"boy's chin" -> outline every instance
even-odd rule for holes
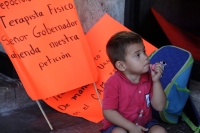
[[[150,68],[149,68],[145,70],[144,69],[143,73],[149,72],[150,70]]]

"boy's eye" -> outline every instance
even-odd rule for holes
[[[143,53],[146,53],[146,50],[144,50]]]
[[[140,55],[141,54],[137,54],[136,57],[139,57]]]

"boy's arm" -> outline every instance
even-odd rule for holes
[[[155,110],[160,111],[162,111],[164,109],[166,102],[166,96],[164,92],[160,81],[159,80],[154,82],[153,83],[153,93],[152,97],[151,104]]]
[[[129,133],[137,132],[137,130],[140,130],[141,133],[141,129],[143,131],[147,131],[149,130],[143,127],[138,128],[137,126],[128,120],[123,117],[118,111],[114,110],[103,110],[103,114],[106,119],[113,123],[113,124],[123,128],[128,131],[129,131]]]
[[[160,76],[161,78],[162,72],[163,72],[162,67],[160,63],[156,63],[155,66],[154,70],[151,71],[152,78],[153,84],[152,88],[153,90],[152,98],[151,100],[151,104],[155,110],[160,111],[162,111],[164,109],[166,102],[166,96],[164,92],[163,88],[160,81]]]

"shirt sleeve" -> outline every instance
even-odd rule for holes
[[[102,108],[103,110],[116,109],[118,108],[119,96],[118,86],[118,82],[115,82],[117,81],[113,79],[109,79],[105,84],[104,88],[104,92],[103,101]]]

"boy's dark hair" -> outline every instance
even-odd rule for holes
[[[138,34],[134,32],[130,31],[123,31],[119,32],[115,34],[111,37],[107,43],[106,47],[106,51],[109,58],[114,67],[116,68],[115,65],[116,62],[119,61],[125,61],[126,52],[126,48],[131,45],[137,43],[141,43],[143,42],[141,36]]]

